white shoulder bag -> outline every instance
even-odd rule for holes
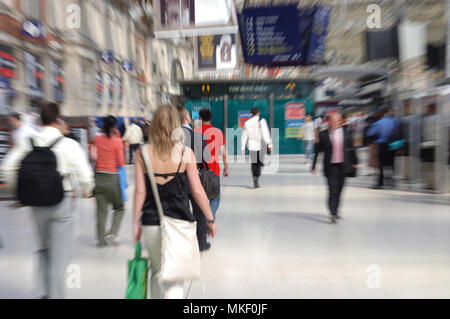
[[[196,222],[191,222],[173,218],[164,215],[160,199],[152,165],[148,150],[147,144],[141,147],[141,150],[156,203],[157,209],[160,219],[162,242],[162,263],[160,277],[161,282],[187,281],[200,279],[201,275],[201,265],[199,247],[196,232]]]

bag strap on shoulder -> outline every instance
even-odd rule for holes
[[[148,150],[147,144],[144,144],[141,148],[141,153],[144,160],[144,165],[146,166],[148,174],[147,174],[149,179],[152,190],[154,196],[155,202],[160,219],[161,225],[162,223],[163,218],[164,218],[162,205],[160,200],[159,193],[156,183],[156,181],[152,165]]]
[[[183,159],[185,151],[185,146],[183,146],[182,150],[181,159],[177,170],[176,175],[178,175],[182,165],[183,161]]]
[[[64,139],[64,136],[60,136],[62,137],[58,137],[53,143],[48,146],[49,149],[51,149],[59,142],[63,139]]]
[[[33,150],[37,149],[36,148],[32,137],[30,137],[30,143],[31,145]]]

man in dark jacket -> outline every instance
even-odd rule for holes
[[[210,155],[207,148],[206,138],[199,132],[195,132],[190,125],[191,119],[189,112],[182,106],[180,105],[176,107],[179,113],[183,131],[185,138],[184,144],[191,149],[194,153],[198,169],[203,168],[203,165],[209,161]],[[197,225],[197,235],[200,251],[204,251],[209,249],[211,245],[207,241],[207,235],[208,227],[206,218],[192,197],[190,197],[194,216],[196,217]]]
[[[327,130],[320,132],[319,137],[319,141],[315,146],[315,155],[312,170],[312,174],[316,173],[316,166],[318,155],[324,151],[324,174],[327,179],[329,190],[328,206],[331,214],[330,218],[332,223],[336,223],[336,220],[340,218],[338,209],[339,207],[341,194],[346,177],[352,177],[356,176],[356,170],[358,162],[355,150],[353,143],[352,136],[342,127],[343,123],[342,116],[337,112],[329,115],[329,126]]]

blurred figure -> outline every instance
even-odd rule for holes
[[[216,176],[220,178],[221,172],[219,155],[222,154],[222,159],[224,167],[223,172],[223,177],[228,177],[229,175],[226,146],[225,145],[225,138],[223,132],[219,129],[211,125],[211,123],[213,116],[212,112],[208,109],[202,109],[199,113],[201,122],[201,126],[194,131],[199,132],[206,138],[207,149],[211,157],[207,163],[209,170],[213,171]],[[216,218],[217,213],[220,203],[221,195],[220,197],[220,190],[218,197],[209,201],[214,219]],[[206,250],[210,244],[206,243]],[[206,239],[202,242],[206,242]]]
[[[351,135],[343,128],[343,121],[342,117],[339,113],[335,112],[329,115],[329,126],[328,130],[324,131],[319,134],[319,141],[316,145],[315,155],[312,169],[312,173],[316,175],[316,166],[318,155],[324,151],[324,174],[327,179],[329,189],[328,206],[331,214],[330,218],[332,223],[336,223],[336,220],[340,218],[339,211],[340,198],[344,185],[346,176],[355,176],[358,162]]]
[[[312,116],[308,113],[305,118],[305,123],[302,128],[297,139],[302,139],[303,141],[306,158],[305,164],[309,164],[312,160],[314,158],[312,158],[314,150],[314,143],[316,139],[314,122],[312,122]]]
[[[28,125],[23,122],[19,113],[11,113],[8,117],[9,122],[13,129],[12,137],[13,145],[16,146],[34,136],[37,132],[31,125]]]
[[[366,122],[361,112],[357,112],[354,117],[353,124],[354,130],[355,146],[358,147],[362,147],[363,143],[363,136],[366,125]]]
[[[367,116],[366,121],[365,128],[363,132],[363,145],[369,147],[369,161],[368,166],[371,170],[368,175],[375,175],[379,167],[378,160],[378,144],[374,143],[375,139],[374,137],[369,137],[367,133],[374,123],[378,121],[382,117],[382,113],[373,113]]]
[[[149,142],[149,138],[150,122],[148,120],[144,120],[143,125],[141,128],[143,133],[143,138],[144,144]]]
[[[251,167],[254,185],[254,188],[259,188],[259,178],[261,175],[261,169],[264,165],[264,155],[266,151],[262,152],[262,139],[267,145],[269,154],[272,149],[272,143],[268,126],[265,119],[260,119],[260,110],[256,107],[251,110],[253,117],[246,122],[244,126],[243,134],[242,135],[241,148],[242,155],[245,155],[245,148],[247,147],[250,153]]]
[[[436,112],[436,104],[428,105],[422,121],[421,144],[421,149],[422,177],[426,189],[432,190],[436,188],[435,174],[436,166],[436,157],[435,150],[438,144],[436,130],[438,123],[438,116]]]
[[[32,138],[33,142],[18,144],[8,155],[4,163],[4,175],[9,186],[16,190],[18,175],[22,160],[33,150],[32,144],[38,147],[50,147],[56,158],[58,174],[63,178],[64,197],[61,202],[53,206],[47,207],[31,207],[32,215],[37,228],[39,239],[39,273],[40,297],[45,298],[52,298],[59,299],[64,298],[65,274],[71,258],[73,238],[73,213],[71,192],[74,190],[71,184],[71,175],[74,174],[83,193],[90,194],[94,185],[93,174],[86,156],[79,143],[64,137],[59,129],[60,125],[58,121],[60,109],[58,105],[54,103],[42,104],[41,112],[42,129]]]
[[[121,136],[124,136],[126,132],[126,127],[125,122],[124,120],[118,129],[119,132]]]
[[[70,127],[68,123],[67,124],[67,119],[64,117],[62,115],[58,121],[59,125],[60,124],[59,128],[61,132],[64,136],[73,140],[79,142],[76,137],[70,129]]]
[[[352,118],[348,115],[350,114],[344,114],[342,118],[342,126],[352,137],[353,139],[354,129],[353,131]]]
[[[124,213],[124,202],[122,197],[119,176],[119,167],[125,166],[125,161],[122,141],[116,135],[116,118],[112,116],[108,116],[105,120],[103,125],[102,134],[94,139],[94,145],[96,152],[95,181],[96,181],[95,194],[97,209],[97,247],[104,247],[108,244],[120,245],[118,234]],[[112,204],[114,211],[112,226],[109,232],[105,234],[105,230],[109,204]]]
[[[97,123],[95,119],[90,119],[89,124],[89,140],[91,144],[92,142],[97,135],[101,133],[101,131],[97,125]]]
[[[376,189],[380,189],[384,187],[384,167],[389,166],[392,172],[391,180],[392,184],[395,171],[394,151],[389,150],[389,145],[391,137],[394,132],[400,124],[398,120],[393,117],[394,113],[393,109],[388,109],[384,111],[384,117],[372,124],[367,133],[367,137],[375,137],[374,143],[378,145],[378,160],[379,172],[378,183],[372,188]]]
[[[90,119],[89,124],[89,141],[88,150],[90,154],[89,161],[93,170],[95,167],[95,163],[97,156],[95,147],[93,146],[93,142],[96,136],[97,136],[102,133],[101,132],[97,125],[97,123],[95,119]]]
[[[188,188],[190,188],[193,197],[205,216],[212,237],[216,235],[217,227],[208,200],[200,181],[193,151],[182,145],[183,134],[172,134],[181,127],[177,110],[171,106],[161,106],[155,111],[150,132],[150,142],[137,151],[135,170],[135,190],[133,210],[133,236],[134,242],[139,241],[142,233],[144,237],[144,244],[148,251],[151,275],[150,282],[150,298],[155,299],[184,299],[184,281],[161,284],[159,278],[161,267],[162,254],[160,220],[157,209],[147,170],[141,152],[148,152],[158,188],[159,195],[162,207],[166,208],[164,213],[171,217],[193,222],[196,220],[190,210]]]
[[[129,148],[129,160],[128,164],[133,164],[134,162],[134,154],[138,147],[142,144],[143,140],[143,134],[142,130],[137,124],[137,120],[132,120],[132,124],[127,128],[124,137],[123,135],[123,139],[127,144]]]
[[[194,131],[190,125],[191,121],[191,118],[188,111],[182,106],[178,106],[177,108],[180,118],[184,135],[184,145],[194,152],[198,170],[205,169],[204,163],[209,161],[210,155],[207,146],[207,141],[203,134],[197,131]],[[211,245],[206,240],[208,228],[207,223],[203,213],[200,208],[196,203],[191,194],[189,194],[193,210],[193,213],[197,221],[197,236],[200,251],[204,251],[209,249]]]

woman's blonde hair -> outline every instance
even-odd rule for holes
[[[150,143],[154,148],[155,156],[163,160],[170,156],[175,147],[184,141],[184,135],[181,126],[179,114],[176,108],[170,105],[160,105],[154,113],[153,116],[149,131],[149,139]]]

